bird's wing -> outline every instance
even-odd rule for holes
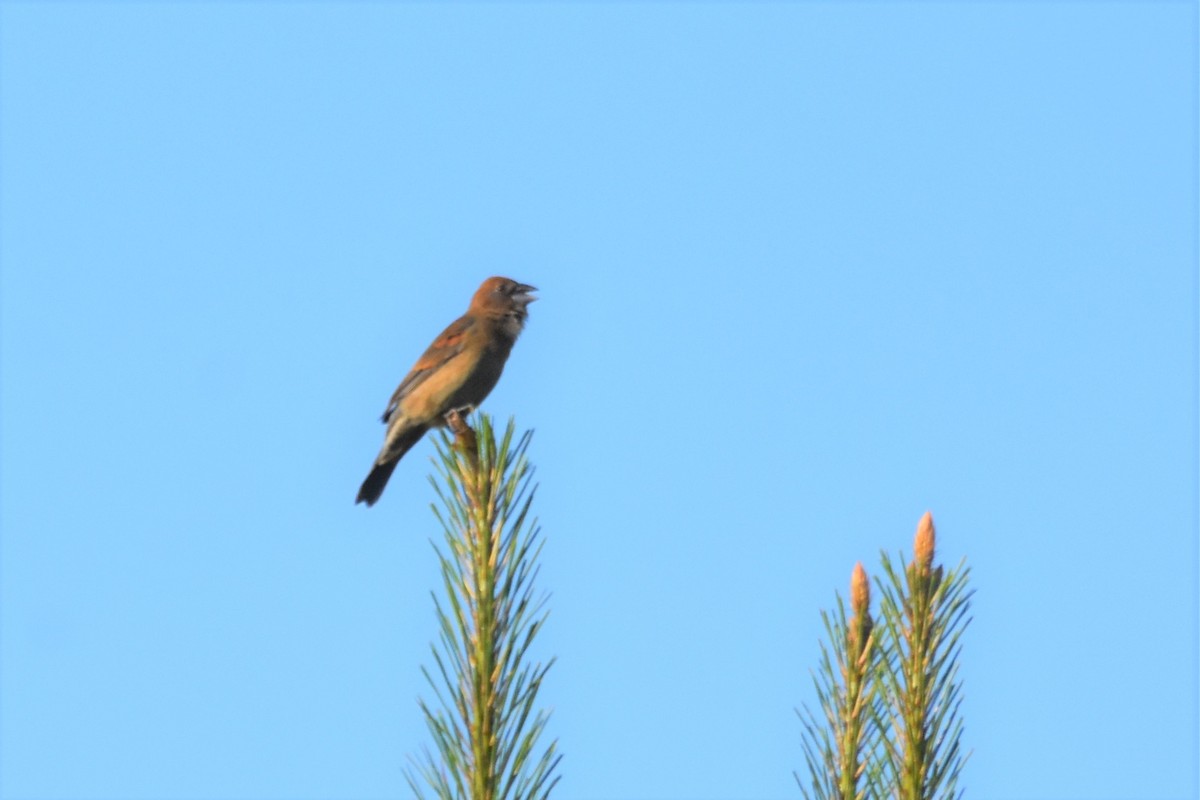
[[[404,378],[393,395],[380,420],[386,425],[401,402],[418,386],[453,358],[463,351],[468,331],[476,322],[475,317],[463,316],[450,325],[437,337]]]

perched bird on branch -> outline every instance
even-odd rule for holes
[[[493,277],[486,280],[474,294],[467,312],[443,331],[415,364],[396,390],[382,416],[387,428],[384,444],[358,494],[356,501],[372,505],[378,500],[399,460],[430,428],[447,425],[445,416],[452,411],[476,408],[497,384],[505,363],[527,317],[527,305],[538,298],[530,294],[536,288],[504,277]]]

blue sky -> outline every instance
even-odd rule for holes
[[[553,595],[539,653],[559,658],[542,693],[564,756],[556,798],[793,798],[802,757],[796,707],[811,700],[821,618],[859,559],[874,573],[881,549],[907,551],[920,514],[933,510],[942,561],[968,560],[976,594],[962,661],[968,798],[1186,798],[1197,791],[1197,18],[1196,3],[990,3],[532,4],[0,2],[0,798],[389,798],[405,795],[405,758],[428,742],[416,702],[436,625],[429,593],[437,585],[428,440],[406,457],[376,508],[352,504],[383,434],[377,418],[400,377],[487,275],[507,274],[542,290],[487,412],[531,429],[545,547],[539,584]]]

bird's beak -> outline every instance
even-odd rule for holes
[[[526,305],[537,300],[539,298],[529,293],[537,291],[536,287],[524,284],[518,284],[513,295],[513,300]]]

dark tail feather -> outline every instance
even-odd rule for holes
[[[365,502],[369,508],[379,499],[401,457],[424,435],[426,428],[423,426],[402,432],[392,441],[386,443],[371,471],[361,486],[355,504]]]
[[[356,504],[365,502],[369,508],[379,499],[393,471],[398,463],[398,459],[374,465],[371,471],[361,486],[356,499]]]

